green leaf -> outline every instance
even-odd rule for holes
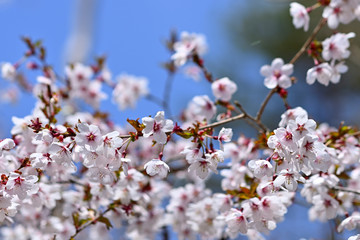
[[[249,188],[251,189],[244,187],[240,187],[240,189],[238,190],[233,190],[227,191],[227,193],[242,200],[246,200],[251,198],[259,196],[256,193],[256,187],[258,184],[259,183],[255,183]]]
[[[350,176],[345,173],[347,172],[343,172],[338,175],[335,175],[339,178],[341,179],[348,180],[352,178]]]
[[[36,47],[38,47],[42,46],[42,40],[37,40],[33,45]]]
[[[79,226],[81,226],[88,222],[92,220],[91,218],[86,218],[88,219],[81,219],[79,222]]]
[[[79,222],[79,213],[75,212],[72,214],[72,216],[75,228],[78,229],[80,227]]]
[[[193,135],[194,134],[188,131],[177,131],[176,134],[181,137],[187,139],[191,138]]]
[[[98,219],[98,221],[103,223],[107,226],[106,227],[108,230],[113,227],[109,219],[103,216],[100,216]]]

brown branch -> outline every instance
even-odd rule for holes
[[[244,118],[245,118],[245,114],[240,114],[233,117],[229,118],[216,122],[200,127],[199,130],[203,130],[209,128],[214,128],[225,124],[228,123]],[[121,135],[120,138],[129,138],[132,136],[130,135]],[[167,131],[166,134],[168,134],[172,133],[172,131]]]
[[[261,119],[263,113],[269,101],[272,96],[276,91],[276,88],[275,88],[271,90],[266,97],[262,103],[258,112],[256,115],[256,120],[258,123]]]
[[[259,130],[265,133],[268,131],[267,127],[260,121],[257,120],[252,116],[246,112],[246,111],[241,104],[237,101],[235,101],[234,104],[239,108],[241,112],[245,114],[245,120],[252,126],[258,130]]]
[[[292,64],[294,64],[298,59],[306,50],[307,48],[311,43],[314,39],[317,34],[320,30],[325,24],[327,21],[327,19],[326,18],[322,18],[314,29],[312,33],[306,41],[301,48],[290,61],[289,63]]]
[[[360,191],[358,190],[356,190],[344,187],[338,186],[333,187],[334,191],[335,190],[346,192],[353,193],[359,195],[360,195]]]
[[[54,183],[61,184],[72,184],[81,186],[85,187],[87,185],[85,184],[84,184],[72,179],[71,179],[67,181],[59,181]]]
[[[198,128],[201,130],[208,128],[214,128],[218,126],[224,125],[224,124],[232,122],[240,119],[245,118],[245,114],[241,114],[237,115],[233,117],[222,120],[211,124],[209,124],[205,126]]]

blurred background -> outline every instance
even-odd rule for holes
[[[20,38],[24,35],[35,40],[41,39],[47,50],[47,60],[59,74],[63,74],[65,63],[79,61],[85,63],[93,63],[96,56],[107,56],[107,67],[112,71],[113,81],[121,72],[148,78],[151,93],[156,96],[163,97],[167,72],[161,65],[171,57],[164,44],[172,30],[179,32],[185,31],[205,34],[210,49],[204,58],[206,67],[212,72],[215,78],[228,77],[237,83],[238,90],[235,96],[250,113],[255,114],[268,91],[263,84],[263,78],[258,72],[262,65],[271,63],[272,59],[279,57],[288,62],[300,48],[321,16],[321,8],[311,13],[311,24],[310,31],[306,33],[293,27],[289,11],[289,0],[254,0],[250,1],[228,0],[183,0],[179,1],[157,0],[120,1],[76,0],[49,1],[45,0],[0,0],[0,21],[3,27],[0,42],[0,62],[16,63],[27,49]],[[310,116],[318,122],[326,122],[337,127],[342,120],[346,124],[359,126],[360,80],[360,23],[356,21],[348,26],[341,25],[337,31],[346,33],[357,30],[358,37],[351,40],[351,57],[345,62],[349,67],[348,73],[344,74],[339,84],[326,87],[316,83],[310,86],[305,83],[306,71],[313,66],[313,61],[304,54],[295,65],[295,75],[298,80],[297,84],[289,89],[289,103],[291,107],[301,106],[307,110]],[[269,235],[266,239],[300,239],[301,237],[319,239],[344,239],[345,237],[333,233],[334,223],[321,224],[317,222],[308,223],[306,203],[297,202],[285,217],[287,221],[279,224],[278,228]],[[194,95],[211,94],[210,86],[204,78],[197,83],[179,71],[174,80],[169,104],[174,115],[179,115]],[[12,125],[11,116],[23,117],[30,114],[34,104],[34,97],[27,93],[18,92],[20,96],[17,102],[7,102],[3,96],[0,105],[0,138],[9,137]],[[106,112],[111,112],[111,120],[118,124],[124,124],[127,118],[136,118],[154,114],[162,108],[152,102],[142,98],[138,103],[137,108],[120,112],[111,101],[111,89],[105,89],[109,96],[108,100],[104,101],[100,109]],[[279,96],[274,96],[264,114],[264,122],[272,129],[276,127],[284,110],[283,103]],[[235,131],[235,137],[242,133],[255,137],[256,132],[241,121],[230,125]],[[13,84],[0,80],[0,95],[5,96],[10,91],[16,91]],[[324,40],[333,32],[326,27],[320,31],[317,40]],[[28,74],[27,69],[21,68],[32,83],[36,81],[36,74]],[[300,1],[307,7],[317,1]]]

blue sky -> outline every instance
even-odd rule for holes
[[[149,1],[145,0],[135,1],[95,1],[95,5],[92,44],[87,62],[97,55],[107,55],[108,65],[114,76],[124,72],[135,75],[144,76],[149,79],[150,90],[153,94],[162,96],[166,73],[160,66],[161,62],[168,60],[170,55],[163,46],[163,42],[169,35],[170,30],[196,32],[206,34],[210,50],[205,58],[210,58],[220,52],[226,42],[222,29],[222,21],[227,9],[239,4],[232,0],[217,1],[213,0],[191,0],[173,1],[163,0]],[[74,30],[73,26],[76,12],[77,1],[64,0],[60,1],[48,1],[44,0],[34,1],[5,0],[0,3],[0,20],[3,24],[2,35],[0,39],[0,62],[6,61],[15,62],[21,57],[25,50],[24,44],[20,40],[20,36],[27,36],[33,39],[42,39],[48,54],[48,62],[54,66],[57,72],[63,73],[64,55],[69,37]],[[186,101],[196,94],[208,93],[210,88],[206,82],[196,83],[180,76],[175,80],[174,89],[184,89],[176,98],[172,98],[171,105],[177,113],[186,105]],[[17,105],[0,104],[0,112],[3,117],[0,121],[1,130],[0,135],[6,135],[12,124],[10,120],[13,115],[21,117],[29,114],[33,106],[33,99],[27,94],[23,94]],[[113,113],[118,123],[125,122],[118,117],[126,119],[124,114],[134,118],[156,113],[159,107],[147,101],[140,101],[141,108],[128,111],[122,114]],[[114,110],[114,105],[109,101],[102,106],[102,110]],[[2,80],[1,88],[5,87]]]

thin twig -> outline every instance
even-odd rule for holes
[[[199,130],[203,130],[209,128],[214,128],[225,124],[228,123],[241,119],[245,117],[245,114],[240,114],[233,117],[229,118],[210,124],[200,127]],[[118,137],[123,138],[129,138],[132,136],[130,135],[121,135]],[[173,131],[167,131],[166,134],[169,134]]]
[[[262,103],[258,112],[256,115],[256,121],[260,121],[263,113],[269,101],[272,96],[276,91],[276,88],[275,88],[271,90],[266,97]]]
[[[311,43],[317,34],[327,21],[327,19],[326,18],[322,18],[314,29],[312,33],[306,41],[301,48],[290,61],[289,63],[292,64],[294,64],[298,59],[306,50],[307,48]]]
[[[67,181],[61,181],[55,182],[58,184],[73,184],[85,187],[86,185],[75,180],[71,179]]]
[[[233,117],[222,120],[211,124],[209,124],[205,126],[198,128],[201,130],[208,128],[215,128],[215,127],[223,125],[227,123],[233,122],[233,121],[241,119],[245,117],[245,114],[240,114],[238,115],[237,115]]]
[[[360,195],[360,191],[358,190],[356,190],[344,187],[338,186],[333,187],[334,191],[335,190],[346,192],[353,193],[359,195]]]
[[[269,130],[267,128],[261,121],[258,121],[252,116],[246,112],[246,111],[241,104],[237,101],[234,102],[234,103],[245,115],[245,120],[249,120],[247,122],[252,126],[257,129],[265,133]],[[249,121],[250,120],[252,121]]]

